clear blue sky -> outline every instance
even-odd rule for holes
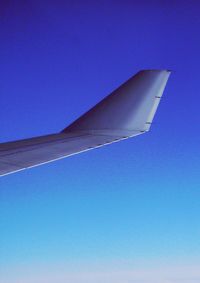
[[[49,164],[0,178],[0,283],[62,283],[69,282],[73,283],[164,282],[175,283],[183,280],[187,283],[200,282],[200,273],[198,269],[200,262],[200,117],[199,112],[200,78],[200,19],[199,15],[200,5],[197,1],[116,1],[43,1],[1,0],[0,5],[0,58],[1,64],[0,95],[0,118],[1,142],[57,132],[63,128],[139,70],[148,68],[171,69],[172,73],[150,132],[141,136]]]

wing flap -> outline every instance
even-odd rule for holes
[[[52,161],[66,157],[80,152],[88,150],[108,144],[121,139],[120,136],[94,135],[86,134],[83,135],[77,134],[74,134],[73,138],[71,134],[58,134],[54,136],[54,140],[49,141],[46,137],[42,137],[35,142],[34,139],[32,140],[23,141],[20,146],[19,142],[14,142],[9,144],[7,149],[4,144],[4,150],[0,151],[0,175],[4,175],[28,168],[43,164]],[[14,149],[11,149],[13,145]]]

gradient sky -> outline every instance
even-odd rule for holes
[[[1,111],[0,116],[1,142],[42,135],[59,131],[117,87],[140,69],[171,69],[172,73],[150,132],[141,136],[42,166],[0,178],[0,283],[93,283],[148,283],[193,283],[200,282],[200,131],[200,97],[200,35],[199,1],[132,1],[124,0],[106,1],[0,0],[0,59],[1,63],[0,96]]]

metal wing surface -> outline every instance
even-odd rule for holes
[[[17,141],[2,143],[0,145],[0,176],[1,176],[49,162],[98,147],[138,135],[149,131],[151,124],[170,74],[169,70],[145,70],[139,72],[105,98],[62,131],[60,133],[33,138]]]

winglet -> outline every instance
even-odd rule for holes
[[[107,133],[115,135],[130,136],[145,132],[149,130],[156,111],[171,71],[167,70],[144,70],[139,72],[101,101],[87,112],[66,128],[61,132],[81,132],[105,134]]]

